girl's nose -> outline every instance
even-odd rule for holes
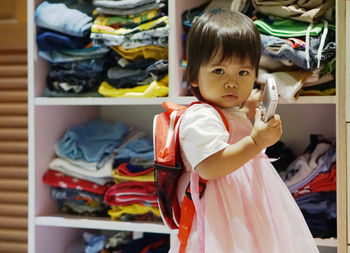
[[[236,83],[227,83],[226,85],[225,83],[225,88],[236,88],[234,89],[238,88],[238,85]]]

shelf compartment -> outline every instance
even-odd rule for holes
[[[178,97],[168,97],[146,98],[106,98],[102,97],[97,98],[89,97],[58,98],[44,97],[35,97],[35,105],[41,106],[50,105],[109,105],[154,105],[161,104],[165,101],[171,101],[178,104],[189,104],[197,100],[194,96],[182,96]],[[301,96],[295,100],[290,100],[280,99],[280,104],[335,104],[336,96]]]

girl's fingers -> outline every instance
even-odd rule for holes
[[[280,116],[277,114],[275,114],[274,117],[273,117],[267,122],[268,126],[274,128],[280,126],[281,124]]]
[[[260,90],[256,89],[253,89],[252,96],[257,99],[260,99],[261,94],[262,94]]]
[[[261,120],[261,110],[258,108],[256,108],[255,119],[255,121],[257,121]]]
[[[262,95],[262,91],[257,89],[256,90],[256,94],[260,97]]]
[[[280,121],[280,115],[279,114],[275,114],[273,118],[277,121]]]

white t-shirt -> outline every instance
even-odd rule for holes
[[[194,105],[189,108],[184,115],[180,126],[179,137],[182,152],[186,157],[193,170],[201,161],[202,161],[211,155],[227,147],[228,145],[229,133],[228,133],[220,115],[214,108],[206,104],[200,104],[198,105]]]

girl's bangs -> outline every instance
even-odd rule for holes
[[[221,58],[221,62],[229,60],[235,57],[236,58],[240,59],[242,64],[245,60],[249,60],[254,69],[256,64],[256,60],[261,53],[256,51],[260,49],[256,46],[252,37],[247,34],[243,37],[241,33],[236,33],[229,36],[222,36],[218,38],[218,44],[220,44]]]

